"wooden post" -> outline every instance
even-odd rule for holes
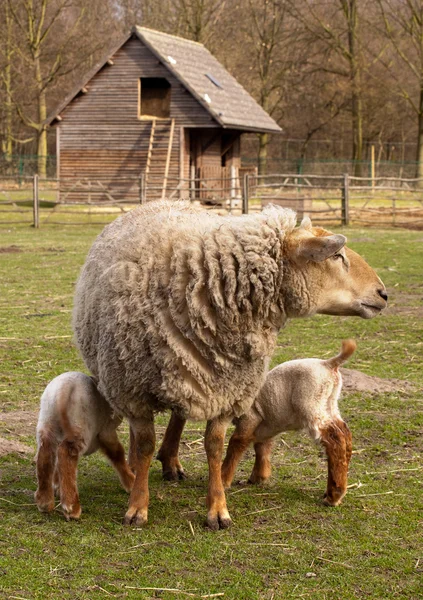
[[[242,213],[244,214],[248,214],[249,204],[249,175],[245,173],[244,178],[243,201],[242,209]]]
[[[37,173],[33,177],[33,224],[34,228],[39,228],[39,188],[38,186],[39,182],[39,178]]]
[[[190,199],[191,201],[195,200],[196,192],[195,194],[196,183],[195,181],[196,169],[195,165],[191,165],[190,170]]]
[[[236,198],[236,168],[233,164],[230,167],[230,212],[232,212],[233,207],[233,203]]]
[[[375,189],[375,148],[373,144],[371,147],[371,179],[372,193],[374,193]]]
[[[342,198],[341,212],[342,214],[342,225],[349,226],[349,176],[346,172],[343,177]]]

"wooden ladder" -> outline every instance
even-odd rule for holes
[[[165,169],[161,198],[165,198],[167,185],[170,163],[171,155],[173,142],[175,123],[175,119],[171,119],[171,121],[169,137],[167,153]]]
[[[156,119],[153,119],[150,134],[149,145],[146,164],[145,175],[145,184],[147,184],[148,176],[150,169],[152,153],[154,141],[155,132],[156,124]]]

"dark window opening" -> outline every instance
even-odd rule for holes
[[[140,108],[139,113],[140,117],[170,118],[171,84],[164,78],[141,78],[139,81],[139,104]]]

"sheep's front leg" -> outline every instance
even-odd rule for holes
[[[262,442],[258,442],[254,444],[255,456],[255,463],[252,472],[248,481],[253,484],[260,484],[265,482],[271,475],[271,463],[270,458],[272,449],[273,441],[271,438]]]
[[[207,525],[213,530],[217,530],[220,528],[228,528],[231,524],[231,519],[227,509],[224,489],[221,475],[222,457],[226,430],[230,421],[221,418],[217,418],[207,422],[205,437],[205,448],[207,456],[209,469],[209,482],[207,500],[208,515],[207,516]]]
[[[186,476],[183,468],[179,460],[178,454],[181,436],[186,422],[186,420],[181,418],[172,412],[170,420],[162,443],[156,458],[162,463],[163,479],[170,481],[175,481],[184,479]]]
[[[149,490],[148,483],[149,468],[153,457],[155,446],[155,441],[154,418],[152,414],[147,418],[144,418],[135,420],[131,420],[130,425],[133,436],[132,467],[135,472],[135,479],[130,496],[128,510],[124,519],[124,524],[130,524],[140,526],[146,524],[148,519]]]
[[[341,421],[335,421],[325,426],[321,431],[321,442],[325,449],[328,460],[328,473],[327,490],[324,497],[324,504],[331,506],[337,506],[345,495],[347,490],[347,486],[348,468],[352,452],[352,437],[349,429],[345,422]]]

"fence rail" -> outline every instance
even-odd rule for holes
[[[400,226],[423,229],[423,180],[407,178],[379,177],[378,178],[324,175],[306,175],[295,173],[271,174],[259,177],[252,169],[224,177],[192,177],[188,179],[168,179],[165,192],[169,199],[183,198],[207,209],[236,214],[258,211],[270,203],[294,209],[299,219],[308,214],[315,223],[338,225],[356,224],[382,226]],[[36,175],[22,178],[5,177],[0,180],[0,217],[3,223],[31,223],[36,227],[48,223],[83,223],[82,215],[90,215],[91,222],[106,223],[109,215],[126,211],[138,204],[161,198],[164,194],[162,182],[152,180],[146,182],[144,176],[133,178],[98,178],[89,180],[84,178],[58,179],[54,178],[42,179]]]

